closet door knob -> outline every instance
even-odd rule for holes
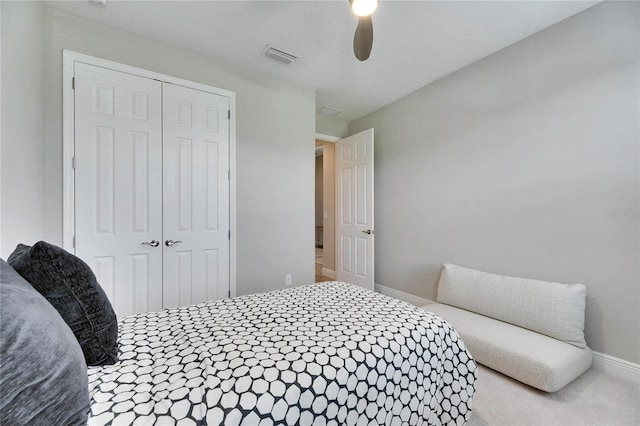
[[[142,242],[141,245],[148,245],[152,247],[158,247],[160,244],[160,242],[156,240],[153,240],[149,242]]]
[[[182,243],[182,241],[178,240],[177,241],[171,240],[166,240],[165,243],[166,246],[169,247],[170,247],[176,244]]]
[[[368,229],[370,230],[364,230],[361,232],[369,235],[374,234],[374,230]]]

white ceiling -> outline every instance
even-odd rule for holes
[[[103,7],[85,0],[72,2],[46,2],[49,6],[140,35],[216,58],[223,61],[316,89],[317,108],[326,104],[344,111],[335,118],[346,123],[390,103],[427,84],[529,36],[593,5],[599,1],[412,1],[382,0],[373,16],[374,44],[370,59],[361,63],[352,54],[352,42],[357,20],[350,10],[348,0],[318,1],[110,1]],[[261,56],[267,42],[298,55],[299,59],[291,66],[286,66]]]

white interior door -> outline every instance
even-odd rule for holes
[[[162,187],[161,82],[82,63],[76,62],[74,71],[75,77],[75,253],[91,266],[119,317],[134,313],[162,309],[162,226]]]
[[[370,129],[343,139],[337,142],[336,150],[337,210],[337,260],[336,271],[338,280],[353,283],[368,289],[374,290],[374,168],[373,157],[374,129]]]
[[[229,138],[229,98],[185,87],[163,83],[164,186],[163,279],[164,283],[163,304],[165,308],[201,302],[229,296]]]

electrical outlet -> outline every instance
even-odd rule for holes
[[[290,286],[288,285],[292,285],[292,275],[290,274],[286,274],[285,277],[285,285]]]

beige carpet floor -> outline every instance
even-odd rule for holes
[[[471,426],[494,425],[516,426],[533,425],[544,425],[581,426],[585,425],[640,426],[640,385],[616,378],[610,375],[591,369],[561,390],[557,392],[549,394],[522,384],[484,366],[480,366],[472,417],[467,424]]]

